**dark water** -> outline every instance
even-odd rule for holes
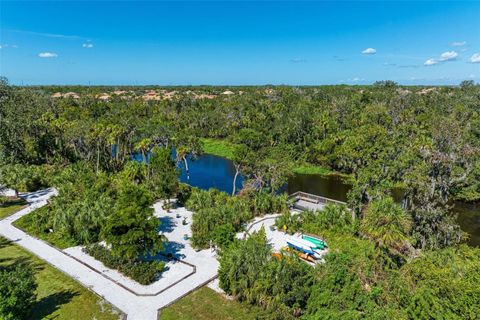
[[[477,246],[480,247],[480,203],[470,203],[456,202],[453,210],[458,216],[457,220],[462,229],[470,235],[469,244],[473,246]]]
[[[215,188],[230,194],[232,193],[233,185],[233,180],[235,173],[235,168],[233,164],[230,160],[217,156],[205,154],[192,161],[188,161],[189,172],[190,174],[188,180],[183,161],[179,166],[181,170],[180,181],[189,184],[189,185],[203,189]],[[236,186],[238,191],[242,188],[243,178],[238,175]]]
[[[193,161],[188,162],[190,174],[190,179],[187,178],[183,163],[179,166],[182,171],[180,179],[183,182],[202,189],[216,188],[228,193],[232,193],[232,186],[235,169],[232,161],[224,158],[212,155],[203,155]],[[296,174],[290,178],[286,187],[286,192],[291,193],[297,191],[301,191],[322,196],[333,199],[343,201],[347,201],[347,194],[351,187],[338,177],[334,176],[325,177],[320,175],[314,175]],[[470,236],[469,244],[475,246],[480,246],[480,204],[476,204],[456,202],[452,212],[458,215],[458,222],[464,231],[468,232]],[[399,202],[401,198],[401,192],[397,190],[393,190],[393,197]],[[240,175],[237,179],[237,190],[241,189],[243,180]],[[143,161],[140,154],[135,160]]]
[[[345,202],[347,201],[347,194],[351,187],[343,181],[340,177],[332,176],[327,177],[320,175],[294,174],[289,180],[287,186],[287,192],[290,194],[297,191],[301,191]]]

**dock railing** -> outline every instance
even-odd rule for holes
[[[289,196],[289,199],[295,199],[295,201],[302,200],[316,204],[331,204],[346,205],[346,202],[344,202],[328,198],[321,196],[316,195],[307,193],[302,191],[298,191],[293,193]]]

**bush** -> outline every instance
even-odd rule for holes
[[[55,186],[59,191],[59,195],[51,199],[48,206],[41,208],[22,218],[18,223],[28,231],[33,231],[36,236],[58,243],[67,243],[71,245],[80,245],[98,242],[100,232],[108,215],[112,212],[115,194],[111,185],[111,177],[103,173],[96,174],[90,166],[82,161],[67,167],[55,177]]]
[[[329,204],[322,211],[306,211],[301,214],[293,215],[289,212],[286,212],[276,219],[276,226],[281,230],[285,224],[289,232],[293,233],[300,231],[319,234],[325,231],[331,231],[337,233],[355,234],[358,228],[358,224],[352,220],[352,215],[346,206]]]
[[[300,315],[306,306],[313,282],[314,269],[300,260],[295,256],[289,254],[278,259],[274,259],[263,229],[257,233],[253,233],[247,240],[238,240],[221,253],[219,274],[220,286],[227,293],[234,296],[241,301],[260,306],[269,311],[272,316],[266,318],[275,319],[289,319]]]
[[[190,197],[186,202],[186,207],[194,211],[192,227],[192,244],[198,248],[205,248],[209,246],[210,241],[214,241],[218,246],[223,247],[229,243],[234,236],[234,234],[242,229],[242,224],[252,219],[256,216],[260,216],[268,213],[281,212],[287,212],[288,209],[285,195],[280,196],[268,193],[264,191],[251,191],[238,196],[230,196],[223,192],[213,189],[206,191],[193,188]]]
[[[7,197],[2,195],[0,195],[0,206],[1,206],[9,202],[11,200]]]
[[[226,202],[229,196],[229,195],[216,189],[203,190],[196,188],[192,188],[191,193],[188,199],[185,203],[186,208],[193,211],[197,211],[204,208],[212,208],[218,205]]]
[[[21,263],[23,264],[16,264],[12,266],[0,267],[0,319],[5,320],[10,320],[23,319],[27,317],[32,307],[36,300],[36,295],[35,291],[37,287],[33,270],[29,265]]]
[[[51,178],[53,175],[53,167],[45,166],[26,165],[16,164],[14,165],[0,165],[0,185],[8,187],[20,192],[29,192],[36,191],[43,188],[48,187],[51,182]]]
[[[190,198],[192,191],[192,187],[187,184],[181,183],[179,185],[179,189],[177,193],[177,201],[178,205],[183,206],[185,205],[186,201]]]
[[[117,257],[112,254],[110,250],[103,246],[98,244],[94,244],[85,248],[84,251],[96,259],[102,262],[106,266],[112,269],[116,269],[121,273],[143,285],[147,285],[157,280],[159,276],[164,269],[166,263],[159,261],[144,261],[137,259],[133,259],[131,260]]]

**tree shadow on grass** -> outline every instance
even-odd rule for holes
[[[63,291],[54,293],[41,299],[37,301],[32,310],[31,315],[29,318],[30,320],[45,319],[57,319],[59,315],[55,316],[49,316],[53,313],[58,310],[61,306],[70,302],[75,296],[79,295],[79,293],[75,291],[69,290],[65,290]]]
[[[32,262],[31,258],[27,257],[9,257],[3,258],[4,257],[0,258],[0,266],[13,266],[19,264],[26,265],[30,265],[35,272],[37,270],[37,266],[33,263]]]
[[[7,247],[12,245],[12,242],[9,240],[5,238],[1,237],[0,238],[0,249]]]

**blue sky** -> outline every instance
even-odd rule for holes
[[[470,79],[480,82],[480,2],[388,1],[337,1],[283,2],[263,1],[258,2],[222,1],[209,2],[117,1],[78,1],[49,2],[2,1],[0,20],[0,73],[16,84],[147,84],[171,85],[226,84],[234,85],[275,84],[307,85],[348,83],[364,84],[379,80],[390,79],[405,84],[458,84],[461,80]]]

